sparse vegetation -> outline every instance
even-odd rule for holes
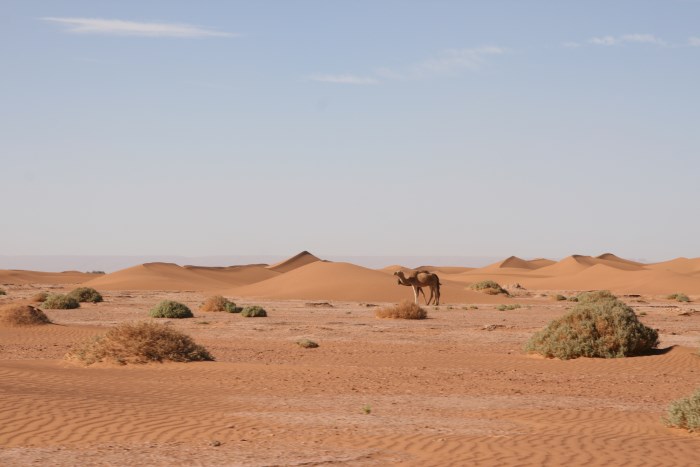
[[[374,315],[378,318],[403,319],[425,319],[427,316],[427,311],[413,302],[405,301],[392,307],[378,309]]]
[[[15,326],[19,327],[26,326],[35,326],[39,325],[50,324],[51,322],[47,316],[39,309],[29,305],[9,305],[0,309],[0,322],[5,325],[10,326]]]
[[[87,274],[106,275],[105,271],[97,270],[93,270],[95,271],[87,271]]]
[[[0,289],[0,295],[5,295],[7,294],[5,290],[1,288]]]
[[[220,312],[224,311],[232,313],[239,312],[242,310],[237,307],[235,303],[222,296],[218,295],[207,298],[200,308],[200,311],[211,312]]]
[[[30,302],[37,303],[42,303],[48,298],[49,294],[46,292],[39,292],[35,294],[30,298]]]
[[[319,347],[318,343],[315,342],[311,340],[307,339],[304,338],[297,341],[298,345],[304,348],[315,348]]]
[[[43,307],[47,309],[75,309],[80,307],[79,302],[74,298],[66,295],[60,294],[49,294],[43,303]]]
[[[177,319],[186,318],[192,318],[193,315],[190,309],[185,305],[178,302],[167,300],[163,300],[150,310],[150,316],[154,318],[173,318]]]
[[[477,291],[491,295],[496,295],[500,294],[509,295],[509,292],[502,287],[494,281],[490,280],[486,280],[471,284],[470,288]]]
[[[75,289],[67,294],[67,296],[73,298],[79,302],[90,302],[94,303],[103,302],[103,297],[99,292],[93,288],[87,287],[81,287]]]
[[[580,302],[567,314],[560,318],[554,320],[543,330],[535,334],[526,345],[526,350],[542,354],[547,357],[554,357],[562,359],[570,359],[582,357],[614,358],[645,354],[658,345],[658,332],[639,323],[635,311],[606,291],[578,295]]]
[[[521,305],[517,304],[512,304],[508,305],[502,304],[495,308],[500,311],[508,311],[516,309],[521,308]]]
[[[690,302],[689,298],[686,294],[682,293],[675,293],[670,295],[668,295],[666,299],[675,300],[679,302]]]
[[[566,301],[567,299],[567,297],[561,294],[557,294],[552,296],[552,299],[556,301]]]
[[[568,299],[568,301],[573,302],[577,302],[579,301],[577,296],[570,296]]]
[[[241,316],[246,317],[266,317],[267,313],[265,309],[259,306],[248,306],[244,308],[240,311]]]
[[[151,362],[171,361],[175,362],[206,361],[214,359],[210,353],[203,347],[195,343],[189,336],[162,324],[149,322],[127,323],[121,324],[109,330],[105,335],[95,337],[76,346],[66,355],[66,359],[77,360],[89,365],[99,362],[115,362],[121,364],[141,364]]]
[[[362,409],[363,413],[367,415],[371,414],[372,410],[372,407],[368,404],[366,404]]]
[[[669,407],[666,419],[666,423],[670,426],[686,429],[690,432],[700,431],[700,388],[692,396],[674,401]]]

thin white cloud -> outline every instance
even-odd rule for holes
[[[308,77],[308,79],[313,81],[337,84],[360,85],[374,85],[380,82],[376,79],[371,77],[346,74],[316,74]]]
[[[457,49],[449,49],[442,52],[437,56],[429,59],[410,67],[411,73],[419,76],[437,74],[449,74],[463,70],[477,70],[483,65],[485,57],[491,55],[499,55],[506,52],[505,48],[494,46],[483,46],[485,47]]]
[[[78,34],[89,34],[131,36],[160,37],[192,38],[197,37],[234,37],[238,34],[223,32],[192,25],[179,23],[160,23],[128,21],[113,19],[64,17],[44,17],[40,20],[61,24],[66,32]]]
[[[665,41],[651,34],[642,34],[636,33],[634,34],[628,34],[617,36],[610,35],[594,37],[588,40],[588,43],[595,45],[606,46],[615,46],[627,43],[649,44],[658,45],[666,45]]]
[[[563,46],[561,47],[570,48],[576,48],[581,47],[581,44],[577,42],[565,42],[561,44]]]
[[[700,47],[700,37],[689,37],[688,40],[688,45],[692,47]]]
[[[374,71],[374,76],[363,76],[348,74],[339,75],[331,74],[317,74],[307,77],[313,81],[341,84],[368,85],[378,84],[384,81],[421,79],[432,76],[455,74],[464,70],[477,70],[482,67],[487,56],[503,54],[507,52],[506,48],[495,46],[482,46],[482,47],[458,49],[447,49],[431,58],[399,69],[385,68],[379,68]]]

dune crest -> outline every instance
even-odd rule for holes
[[[311,263],[320,261],[322,260],[306,250],[288,259],[267,267],[267,269],[277,272],[285,273]]]

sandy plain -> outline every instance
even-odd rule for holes
[[[25,302],[37,291],[67,291],[82,283],[101,290],[106,301],[72,310],[44,310],[55,324],[30,328],[0,327],[0,465],[516,465],[697,465],[700,436],[664,426],[662,419],[669,403],[700,388],[700,304],[700,260],[684,258],[648,266],[609,255],[597,257],[572,256],[559,262],[511,258],[485,268],[435,267],[443,283],[443,305],[428,308],[429,318],[423,321],[379,320],[374,317],[376,308],[413,296],[409,288],[398,286],[391,273],[397,266],[375,271],[345,263],[326,263],[305,252],[279,264],[202,268],[153,263],[105,275],[0,271],[0,282],[8,294],[0,297],[0,305]],[[637,311],[642,322],[659,330],[661,343],[654,355],[621,359],[581,359],[562,361],[525,354],[522,347],[531,335],[571,307],[571,303],[552,301],[550,295],[599,288],[612,289]],[[123,366],[107,364],[85,367],[62,360],[72,345],[122,322],[148,320],[148,309],[163,298],[185,302],[195,313],[195,319],[159,320],[185,332],[213,352],[216,362],[176,363]],[[268,309],[268,318],[247,319],[235,314],[197,311],[203,299],[221,292],[241,305],[258,304]],[[509,297],[483,295],[468,289],[466,285],[485,278],[522,286]],[[664,294],[683,291],[692,297],[690,304],[666,300]],[[307,350],[295,344],[301,337],[315,340],[321,347]],[[515,303],[522,308],[499,312],[497,305]]]

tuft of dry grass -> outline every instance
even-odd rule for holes
[[[112,362],[124,365],[169,361],[177,362],[208,361],[214,360],[213,356],[202,346],[195,343],[188,335],[162,324],[150,322],[139,322],[137,323],[123,323],[111,329],[103,336],[98,336],[77,345],[66,355],[66,359],[79,361],[89,365],[100,362]]]
[[[220,312],[224,311],[232,313],[237,312],[241,312],[237,308],[235,303],[220,295],[216,295],[207,298],[200,308],[200,311],[211,312]]]
[[[405,301],[392,307],[378,309],[375,314],[376,318],[405,319],[425,319],[427,316],[427,311],[411,301]]]
[[[42,303],[48,298],[49,294],[46,292],[39,292],[35,294],[30,298],[30,302],[37,303]]]
[[[0,322],[5,325],[17,327],[42,325],[47,324],[51,324],[51,322],[42,310],[29,305],[9,305],[0,309]]]
[[[672,300],[675,300],[679,302],[690,302],[689,298],[686,294],[682,293],[676,293],[669,295],[665,298]]]

